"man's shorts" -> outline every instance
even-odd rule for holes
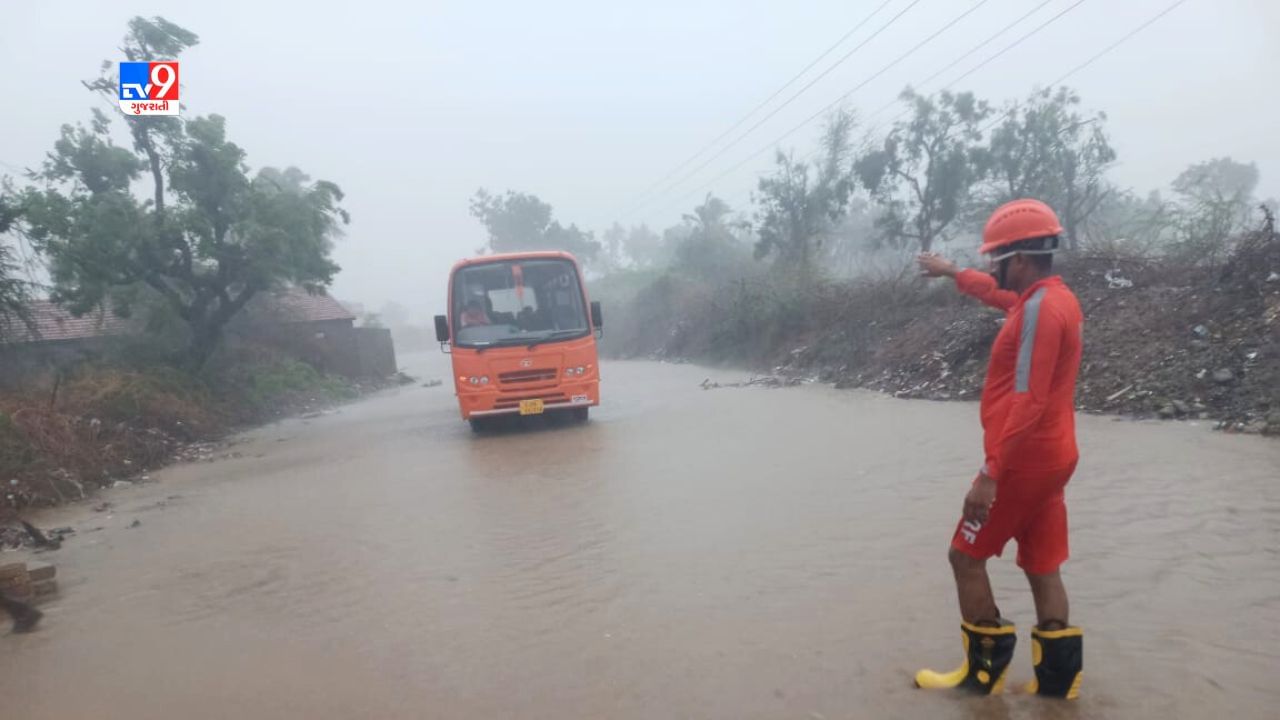
[[[1011,538],[1018,542],[1017,565],[1030,574],[1047,574],[1056,571],[1069,556],[1067,514],[1063,491],[1075,468],[1074,464],[1061,470],[1036,472],[1009,470],[998,483],[996,497],[985,523],[961,519],[952,540],[953,549],[980,560],[1001,555],[1005,545]]]

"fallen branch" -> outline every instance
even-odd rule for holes
[[[1133,389],[1133,385],[1131,384],[1116,392],[1106,398],[1106,402],[1112,402],[1114,401],[1126,393]]]

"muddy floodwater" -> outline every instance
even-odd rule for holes
[[[1205,426],[1081,417],[1082,463],[1069,488],[1073,558],[1064,568],[1074,619],[1087,632],[1083,698],[1075,705],[1019,696],[973,699],[913,690],[910,676],[922,665],[952,666],[960,659],[958,623],[945,551],[968,483],[981,458],[976,405],[909,401],[817,387],[701,390],[702,380],[732,381],[734,373],[651,363],[606,364],[605,405],[587,425],[474,437],[457,418],[450,388],[410,385],[318,417],[289,421],[250,433],[225,460],[168,469],[149,484],[109,492],[111,511],[72,508],[39,518],[42,525],[72,524],[80,531],[48,559],[58,564],[61,590],[38,634],[0,637],[0,718],[18,719],[401,718],[1276,718],[1280,706],[1280,442],[1212,433]],[[1031,604],[1010,553],[992,566],[1000,606],[1022,627],[1010,685],[1029,680]],[[450,376],[441,358],[417,359],[422,379]]]

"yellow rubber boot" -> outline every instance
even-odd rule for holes
[[[985,627],[962,623],[962,634],[965,658],[960,667],[952,671],[944,673],[926,669],[916,673],[915,682],[917,687],[928,689],[946,689],[955,688],[979,694],[998,694],[1002,691],[1007,670],[1013,655],[1016,643],[1016,629],[1012,623],[1001,621],[1000,627]]]
[[[1027,692],[1047,697],[1054,697],[1072,700],[1078,698],[1082,677],[1082,649],[1083,631],[1078,627],[1068,627],[1058,630],[1042,630],[1035,627],[1032,632],[1032,659],[1036,677],[1026,687]]]

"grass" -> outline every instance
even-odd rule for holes
[[[276,356],[239,357],[204,376],[194,376],[165,365],[134,369],[108,366],[84,366],[40,386],[0,392],[0,484],[5,488],[0,502],[15,507],[56,504],[83,495],[87,487],[105,484],[168,463],[181,443],[215,438],[236,427],[279,417],[307,408],[354,399],[359,391],[342,379],[324,375],[305,363]]]
[[[228,390],[236,403],[252,411],[269,416],[298,402],[336,402],[353,399],[359,391],[340,379],[321,374],[311,366],[298,361],[285,359],[263,366],[252,366],[243,371]]]

